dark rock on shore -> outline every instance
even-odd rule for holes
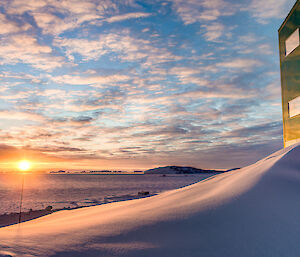
[[[52,213],[52,210],[48,208],[47,208],[43,210],[31,210],[27,212],[22,212],[21,215],[21,222],[27,221]],[[19,222],[19,213],[11,213],[9,214],[4,214],[0,215],[0,227],[16,224]]]

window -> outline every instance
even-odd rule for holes
[[[294,100],[289,101],[288,106],[289,114],[289,118],[291,118],[300,114],[300,96],[297,97],[293,99]]]
[[[287,56],[296,48],[300,45],[299,32],[299,28],[298,28],[286,39],[285,44],[286,51],[285,49],[286,55]]]

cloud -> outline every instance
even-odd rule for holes
[[[197,22],[203,22],[214,21],[218,20],[221,16],[230,16],[234,14],[239,10],[249,11],[255,19],[256,18],[258,22],[265,23],[270,19],[275,18],[283,18],[287,13],[294,3],[294,0],[278,0],[275,5],[274,0],[261,1],[259,0],[252,0],[250,4],[246,3],[246,7],[244,4],[231,1],[217,0],[204,0],[200,1],[196,0],[173,0],[173,5],[174,9],[178,14],[181,18],[185,24],[191,24]]]
[[[71,130],[71,129],[75,127],[77,129],[78,129],[89,126],[95,119],[94,118],[89,116],[85,116],[81,115],[82,116],[72,117],[65,117],[53,118],[49,118],[47,121],[47,123],[51,124],[52,126],[61,127],[67,128]],[[85,110],[80,110],[83,111]]]
[[[43,83],[42,82],[42,75],[34,75],[27,73],[19,72],[19,73],[7,71],[3,71],[0,75],[0,78],[7,80],[7,79],[11,79],[20,81],[24,81],[28,83],[37,84]]]
[[[148,67],[163,62],[180,60],[182,58],[173,54],[164,47],[160,48],[154,46],[150,40],[132,37],[127,29],[113,33],[103,34],[96,40],[91,40],[79,38],[75,39],[68,39],[56,38],[54,41],[54,45],[63,49],[70,60],[74,60],[74,54],[79,54],[82,56],[84,61],[93,60],[98,60],[102,56],[106,54],[117,54],[117,58],[122,61],[129,62],[140,62],[140,64]]]
[[[265,97],[266,100],[276,100],[281,99],[281,87],[279,79],[276,79],[266,86],[264,90],[266,94]],[[280,104],[281,100],[279,103],[276,104]]]
[[[58,35],[68,30],[73,30],[82,24],[97,19],[102,18],[107,11],[113,10],[117,7],[112,1],[108,0],[97,1],[89,0],[84,1],[74,0],[61,1],[51,0],[29,0],[25,2],[18,0],[7,1],[7,12],[12,15],[20,15],[27,13],[34,17],[36,23],[43,31],[43,33],[49,34]]]
[[[24,25],[20,25],[14,21],[10,20],[8,20],[4,14],[0,13],[0,34],[4,34],[15,33],[22,31],[25,31],[29,29],[30,27],[28,24]]]
[[[248,138],[255,137],[256,142],[258,137],[262,139],[266,137],[270,138],[277,137],[275,138],[281,137],[282,133],[282,122],[278,121],[274,121],[276,122],[270,122],[256,125],[237,129],[232,131],[227,134],[227,138],[228,137],[234,138],[232,137],[241,138]]]
[[[265,23],[272,19],[276,18],[276,19],[280,18],[281,19],[285,17],[283,16],[286,16],[288,11],[292,6],[295,1],[291,0],[278,0],[275,4],[274,0],[267,0],[263,1],[257,0],[252,0],[249,6],[248,5],[246,10],[250,11],[253,17],[257,19],[257,21],[261,23]]]
[[[33,13],[34,18],[38,26],[44,30],[42,31],[46,34],[58,35],[68,30],[73,30],[78,27],[83,23],[89,21],[90,21],[101,18],[103,17],[97,14],[89,13],[78,15],[78,17],[74,19],[74,17],[66,18],[61,18],[57,16],[54,14],[42,12],[40,13]]]
[[[274,50],[270,45],[271,44],[265,43],[263,44],[261,44],[257,46],[257,51],[261,53],[263,55],[270,55],[274,54],[275,50],[274,52],[275,48]]]
[[[110,23],[114,22],[118,22],[126,20],[131,19],[143,18],[148,17],[152,15],[151,13],[136,12],[134,13],[128,13],[120,15],[116,15],[105,19],[106,22]]]
[[[255,55],[265,56],[268,55],[274,55],[277,51],[278,50],[273,48],[269,42],[267,43],[266,39],[262,37],[255,35],[251,33],[252,34],[248,34],[241,36],[238,37],[238,43],[232,48],[236,50],[237,50],[237,54],[250,55],[250,54]]]
[[[40,1],[31,0],[25,1],[27,2],[20,0],[12,0],[10,1],[4,1],[7,5],[7,12],[11,14],[14,13],[22,14],[23,13],[29,11],[35,10],[39,8],[42,8],[46,6],[48,1],[46,0],[38,0]]]
[[[260,60],[243,58],[236,58],[231,60],[217,63],[216,66],[231,69],[243,70],[242,71],[248,72],[252,70],[257,67],[262,65],[262,63]]]
[[[22,149],[27,150],[36,151],[44,153],[50,153],[65,152],[69,152],[67,153],[74,152],[80,152],[84,151],[83,149],[79,148],[72,147],[68,147],[60,146],[61,147],[55,146],[44,146],[46,147],[33,148],[29,147],[25,147]]]
[[[11,92],[6,92],[0,95],[0,99],[7,100],[17,100],[24,99],[28,98],[31,94],[33,92],[25,92],[22,91],[18,92],[12,94]]]
[[[46,13],[42,12],[43,13],[34,13],[34,18],[36,23],[38,27],[42,28],[44,33],[47,34],[59,34],[66,30],[76,27],[75,23],[70,22],[66,22],[62,19],[55,15],[50,13]]]
[[[206,30],[205,34],[204,32],[204,37],[205,37],[207,41],[218,42],[220,38],[226,32],[228,32],[228,28],[224,28],[226,27],[222,24],[217,22],[213,22],[215,23],[205,24],[207,25],[202,25]]]
[[[41,28],[44,34],[59,35],[66,31],[71,31],[87,24],[102,24],[104,20],[109,23],[123,21],[129,19],[134,19],[147,17],[152,14],[141,12],[134,12],[123,14],[115,15],[119,10],[119,5],[110,0],[100,0],[102,1],[87,0],[83,1],[79,0],[67,0],[63,1],[51,0],[29,0],[25,2],[18,0],[9,0],[6,4],[7,12],[12,15],[20,15],[27,13],[33,17],[38,27]],[[127,6],[138,7],[133,1],[122,1],[121,6]],[[112,17],[105,18],[110,15]]]
[[[30,121],[41,122],[45,121],[45,117],[43,115],[31,112],[20,111],[0,110],[0,117],[1,119],[18,120],[26,120]]]
[[[110,84],[128,80],[131,78],[130,77],[126,75],[122,75],[114,74],[116,75],[96,76],[81,76],[73,75],[75,76],[70,75],[66,75],[51,77],[51,79],[57,83],[67,84],[76,85],[89,85],[97,87],[100,87],[106,84]]]
[[[83,124],[88,124],[92,122],[93,120],[93,118],[88,116],[80,116],[78,117],[72,118],[71,120],[73,123],[82,125]]]
[[[60,89],[47,89],[43,90],[36,90],[34,93],[36,94],[34,95],[48,97],[50,99],[56,99],[61,98],[65,100],[69,97],[72,97],[72,93],[74,92],[68,92],[64,90]]]
[[[74,54],[76,53],[80,54],[83,58],[84,61],[92,60],[96,60],[101,56],[109,52],[106,46],[108,43],[109,39],[100,37],[98,40],[79,39],[57,38],[54,41],[54,45],[55,45],[65,50],[66,54],[69,59],[69,60],[74,61]]]
[[[49,171],[49,165],[59,161],[64,161],[63,156],[64,157],[62,153],[67,152],[65,151],[71,152],[75,152],[79,153],[83,150],[70,147],[54,147],[52,148],[48,146],[44,147],[38,148],[27,146],[23,146],[17,147],[10,145],[4,144],[0,144],[0,168],[2,165],[2,169],[6,171],[12,170],[15,171],[15,165],[18,160],[25,158],[31,160],[34,164],[38,162],[38,170],[44,169]],[[62,157],[56,156],[52,153],[61,153]],[[41,168],[44,161],[46,163],[46,167]]]
[[[232,15],[236,11],[237,7],[237,3],[231,3],[221,0],[201,0],[203,1],[195,0],[173,0],[173,4],[174,8],[185,24],[190,24],[201,21],[216,21],[219,17],[224,16]]]
[[[34,67],[39,69],[46,70],[52,70],[58,67],[61,67],[64,63],[64,59],[59,56],[52,56],[52,48],[46,45],[39,44],[36,38],[32,36],[24,34],[19,34],[8,37],[2,38],[0,45],[0,64],[13,64],[21,62],[29,64]]]

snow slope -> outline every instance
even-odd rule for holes
[[[187,187],[162,193],[152,197],[103,205],[68,211],[62,211],[34,220],[0,229],[0,256],[89,256],[174,257],[276,257],[300,257],[300,143],[288,148],[281,150],[250,166],[238,170],[217,175]]]

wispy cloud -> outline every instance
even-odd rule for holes
[[[82,56],[84,61],[87,61],[92,59],[96,60],[100,57],[106,54],[111,54],[113,53],[118,54],[118,58],[122,61],[134,62],[140,60],[146,65],[152,65],[154,63],[178,60],[180,57],[173,54],[164,47],[161,48],[153,46],[153,43],[148,39],[143,39],[132,37],[128,30],[122,30],[117,33],[101,34],[97,40],[77,39],[62,39],[58,38],[54,40],[55,45],[64,49],[70,60],[74,60],[74,54],[78,53]]]
[[[4,110],[0,110],[0,117],[1,119],[16,120],[24,120],[36,122],[41,122],[45,121],[45,117],[43,115],[31,112],[19,111]]]
[[[7,1],[7,13],[12,14],[21,15],[28,12],[34,19],[37,25],[42,29],[44,33],[57,35],[62,33],[67,30],[72,30],[79,27],[81,24],[103,17],[103,14],[107,11],[112,10],[117,6],[108,0],[97,2],[90,0],[84,1],[84,2],[76,0],[61,1],[49,0],[39,0],[41,1],[30,0],[25,2],[23,1],[14,0],[12,1]]]
[[[183,20],[185,24],[190,24],[199,21],[212,21],[216,20],[221,16],[225,16],[232,15],[236,11],[237,5],[236,3],[230,3],[226,1],[220,0],[205,0],[201,1],[195,0],[190,0],[186,1],[180,0],[174,0],[174,7],[177,12]]]
[[[215,22],[213,23],[202,25],[206,30],[205,34],[204,32],[204,37],[205,37],[207,41],[218,41],[223,34],[227,31],[228,31],[228,28],[226,28],[226,30],[224,25],[220,23]]]
[[[73,75],[75,76],[69,75],[65,75],[53,77],[51,79],[57,83],[67,84],[76,85],[91,85],[95,87],[100,87],[106,84],[111,84],[115,82],[123,81],[127,81],[131,78],[127,75],[123,75],[113,74],[115,75],[97,76],[83,76]]]
[[[284,18],[285,15],[295,2],[296,1],[290,0],[282,0],[276,1],[276,3],[272,0],[261,1],[257,0],[252,0],[249,7],[248,7],[253,16],[254,17],[260,22],[265,24],[268,20],[276,18]]]
[[[226,68],[230,69],[234,69],[246,71],[250,71],[254,68],[262,65],[262,62],[260,60],[250,59],[245,59],[237,58],[231,60],[218,63],[217,62],[217,66]]]
[[[1,42],[0,55],[0,64],[14,64],[20,62],[26,63],[31,65],[35,68],[46,70],[53,70],[54,68],[61,67],[64,63],[64,59],[60,56],[56,56],[52,55],[52,48],[46,45],[39,44],[36,38],[32,36],[25,34],[19,34],[8,37],[2,38]]]
[[[110,23],[114,22],[118,22],[130,19],[135,19],[148,17],[152,15],[151,13],[136,12],[134,13],[128,13],[120,15],[113,16],[105,19],[106,22]]]
[[[29,24],[18,24],[18,23],[11,19],[12,20],[7,19],[7,18],[4,14],[0,13],[0,34],[5,34],[14,33],[22,31],[26,31],[27,30],[31,27]]]

